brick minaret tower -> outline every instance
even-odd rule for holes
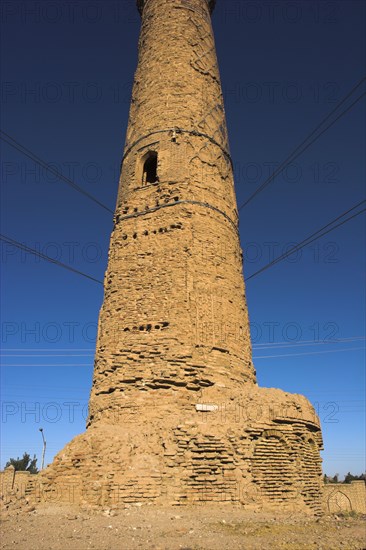
[[[222,95],[209,9],[214,3],[203,0],[149,0],[138,3],[142,18],[138,66],[135,77],[115,218],[115,227],[111,238],[109,264],[105,280],[105,296],[99,322],[99,332],[94,381],[90,404],[90,423],[104,421],[130,402],[142,413],[147,405],[168,411],[183,409],[189,412],[201,394],[207,399],[229,399],[232,390],[254,382],[238,229],[238,217]]]
[[[42,474],[43,494],[56,489],[63,499],[71,498],[81,502],[121,506],[125,502],[150,502],[181,503],[207,500],[240,502],[244,506],[274,505],[319,508],[321,434],[317,417],[305,397],[257,387],[253,368],[238,228],[238,216],[220,80],[210,16],[215,0],[139,0],[137,4],[142,17],[138,65],[135,78],[107,271],[105,278],[105,296],[101,311],[87,430],[57,455],[53,464]]]

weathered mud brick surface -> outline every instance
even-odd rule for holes
[[[101,311],[87,430],[69,443],[41,475],[34,495],[37,500],[57,499],[98,506],[122,506],[127,503],[148,503],[235,502],[248,507],[277,507],[318,512],[321,507],[321,462],[319,453],[322,443],[319,422],[310,403],[304,397],[258,387],[253,366],[238,228],[238,217],[223,101],[210,15],[215,2],[204,0],[139,0],[138,5],[142,18],[138,64],[136,71],[113,230],[111,238],[104,301]]]

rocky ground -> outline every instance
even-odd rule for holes
[[[2,548],[22,550],[82,550],[86,549],[107,550],[132,550],[136,549],[175,550],[206,550],[291,549],[295,550],[316,549],[330,550],[339,549],[349,549],[366,550],[365,518],[357,515],[335,515],[318,518],[262,512],[256,513],[225,506],[169,507],[132,507],[120,511],[108,510],[98,512],[47,505],[47,507],[28,508],[29,511],[2,511]]]

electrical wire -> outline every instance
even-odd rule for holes
[[[58,178],[70,186],[77,191],[91,200],[110,213],[114,214],[114,211],[112,210],[92,195],[83,189],[70,179],[65,176],[61,174],[54,168],[48,164],[39,157],[34,153],[21,144],[8,134],[0,129],[0,139],[12,147],[25,156],[29,158],[34,162],[53,174]]]
[[[346,211],[336,218],[324,226],[302,241],[297,245],[293,247],[285,253],[275,259],[245,279],[247,281],[248,281],[284,259],[320,238],[346,223],[366,211],[366,208],[363,209],[335,225],[324,231],[328,227],[362,204],[366,202],[366,200],[364,200],[359,203]]]
[[[344,348],[336,350],[326,350],[322,351],[306,352],[299,353],[281,354],[274,355],[260,356],[253,356],[253,359],[257,360],[258,359],[264,359],[282,357],[280,358],[287,357],[302,356],[313,355],[331,353],[335,353],[347,351],[354,351],[365,350],[366,348],[364,347],[358,347],[356,348]]]
[[[253,344],[253,347],[265,348],[278,347],[283,347],[304,346],[324,344],[326,345],[331,344],[343,343],[362,340],[366,340],[366,336],[353,336],[351,337],[343,338],[339,338],[319,340],[298,340],[292,342],[288,340],[280,342],[269,342],[259,343]],[[21,348],[16,348],[13,350],[17,351],[21,350]],[[11,351],[6,349],[3,351]]]
[[[38,251],[23,244],[18,241],[4,235],[0,233],[0,240],[12,245],[28,253],[32,254],[45,260],[84,277],[100,284],[103,285],[103,281],[95,278],[81,271],[74,268],[69,265],[52,258]]]
[[[342,117],[353,108],[355,104],[365,96],[366,92],[362,94],[348,107],[343,111],[310,142],[306,145],[306,143],[323,125],[353,93],[366,79],[364,76],[341,101],[337,105],[314,129],[290,154],[280,165],[264,182],[238,209],[239,211],[252,201],[256,196],[274,180],[276,176],[280,174],[286,167],[303,153],[322,135]],[[302,149],[301,149],[304,145],[306,146]]]

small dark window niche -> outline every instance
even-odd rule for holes
[[[149,151],[143,158],[142,182],[143,187],[148,184],[157,182],[158,180],[157,172],[158,162],[158,157],[157,152],[153,151]]]

